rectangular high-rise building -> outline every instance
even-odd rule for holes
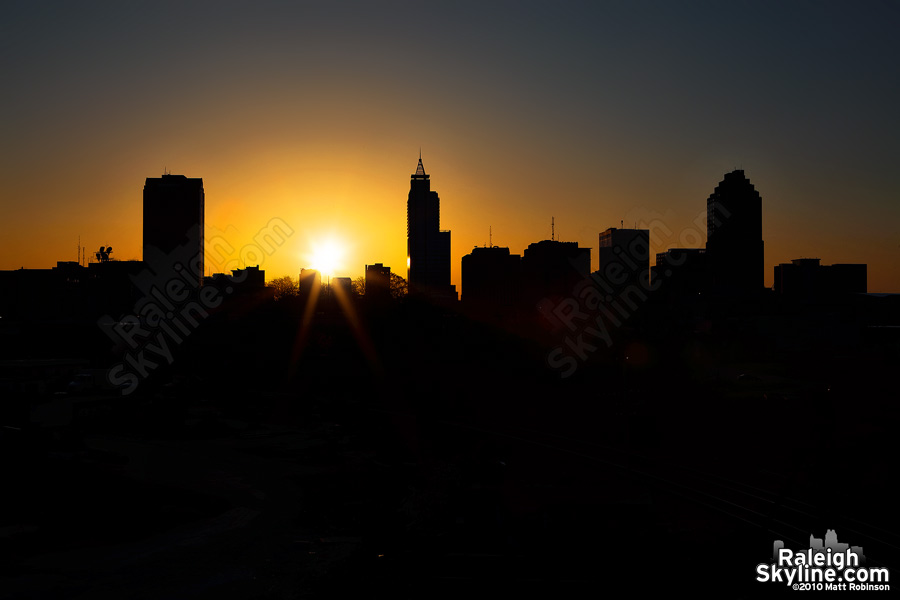
[[[624,229],[610,228],[599,234],[598,259],[598,267],[597,274],[609,285],[608,289],[621,290],[631,287],[646,288],[649,280],[649,230],[643,229]]]
[[[385,302],[391,298],[391,291],[390,287],[391,279],[391,272],[390,267],[387,267],[380,263],[365,266],[365,298],[367,302]]]
[[[201,178],[188,178],[183,175],[165,174],[158,178],[147,178],[143,191],[143,259],[152,270],[165,277],[179,275],[182,270],[188,270],[201,286],[204,273],[204,226],[205,196]]]
[[[300,296],[305,299],[313,297],[317,297],[321,289],[321,275],[318,270],[305,268],[300,271],[298,288]]]
[[[579,247],[577,242],[563,242],[556,240],[543,240],[532,244],[525,249],[522,259],[522,269],[524,281],[524,293],[526,305],[534,306],[534,302],[543,298],[572,296],[577,284],[590,276],[591,257],[590,248]]]
[[[670,248],[665,252],[656,254],[656,264],[652,271],[652,281],[653,289],[660,289],[661,293],[669,298],[694,299],[700,294],[705,294],[709,287],[708,250],[700,248]]]
[[[520,301],[522,284],[522,269],[521,256],[510,253],[509,248],[493,246],[487,247],[475,247],[470,254],[463,256],[461,262],[462,292],[462,302],[469,306],[484,306],[496,308],[512,305]]]

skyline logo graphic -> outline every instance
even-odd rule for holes
[[[824,590],[879,591],[890,590],[889,579],[889,569],[882,567],[865,567],[866,558],[862,547],[839,542],[835,530],[828,529],[824,538],[817,538],[811,533],[809,549],[795,551],[787,548],[782,540],[773,541],[772,564],[760,563],[756,569],[758,582],[769,582],[784,583],[796,590]]]

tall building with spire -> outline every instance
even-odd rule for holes
[[[423,295],[443,297],[452,294],[455,300],[456,290],[450,283],[451,255],[450,231],[440,231],[440,202],[437,192],[431,190],[429,176],[425,172],[420,154],[416,171],[411,177],[411,181],[407,207],[408,263],[408,281],[410,293]]]
[[[745,176],[743,170],[736,170],[726,174],[707,201],[707,233],[706,258],[713,291],[730,295],[758,292],[764,289],[764,244],[762,236],[762,215],[761,196]]]

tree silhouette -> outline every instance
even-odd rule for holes
[[[392,272],[390,275],[390,287],[391,297],[394,299],[400,299],[404,297],[408,294],[408,285],[406,280],[397,274]]]
[[[289,276],[284,276],[272,280],[268,283],[268,287],[274,288],[274,297],[275,301],[285,298],[298,296],[299,290],[299,286],[298,281]]]
[[[364,276],[359,276],[352,281],[352,288],[354,293],[358,296],[364,296],[365,294],[366,281]]]

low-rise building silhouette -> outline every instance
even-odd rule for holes
[[[219,290],[220,294],[223,298],[241,296],[246,294],[263,295],[273,295],[275,290],[269,290],[265,285],[265,271],[256,266],[247,266],[243,269],[233,269],[230,275],[222,273],[215,273],[210,276],[204,277],[204,286],[212,286]]]
[[[56,266],[50,269],[22,269],[0,272],[0,315],[4,318],[27,319],[45,322],[63,320],[90,320],[104,314],[120,315],[133,312],[135,303],[142,295],[131,279],[145,269],[143,261],[127,261],[109,260],[83,266],[74,261],[58,261]]]
[[[867,264],[844,264],[820,265],[820,258],[801,258],[792,260],[790,264],[784,263],[774,266],[774,289],[776,293],[788,296],[810,298],[829,295],[867,292]]]

